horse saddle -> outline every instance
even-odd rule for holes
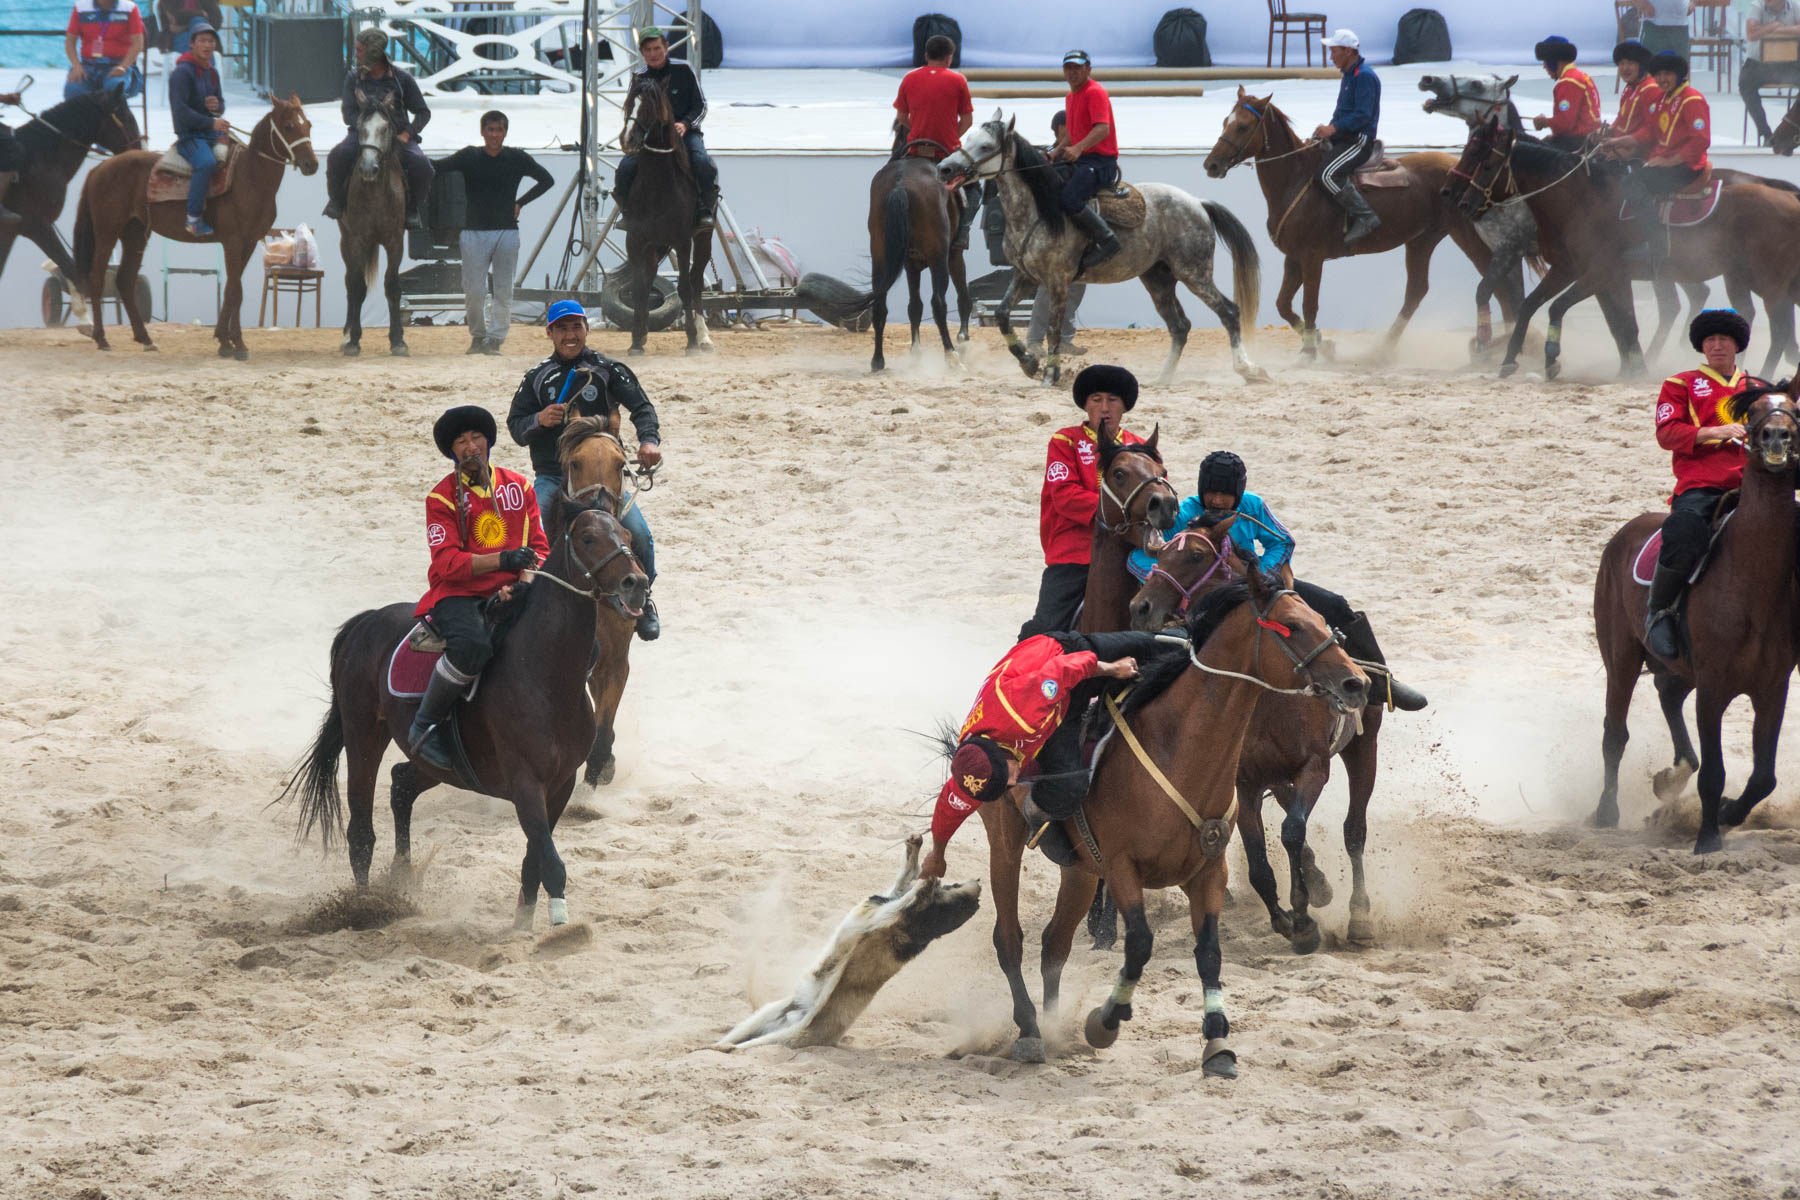
[[[1739,492],[1731,491],[1721,498],[1719,508],[1715,514],[1706,550],[1688,577],[1687,583],[1690,587],[1700,579],[1714,554],[1720,539],[1735,510]],[[1647,587],[1651,584],[1662,541],[1662,531],[1659,529],[1652,533],[1633,560],[1632,573],[1633,581],[1641,586]]]
[[[935,163],[949,156],[950,152],[946,147],[932,139],[923,138],[909,140],[902,151],[902,157],[921,157]]]
[[[1102,191],[1096,197],[1096,205],[1099,213],[1113,229],[1131,229],[1140,227],[1146,219],[1147,208],[1145,199],[1135,186],[1121,182],[1116,187]]]
[[[386,685],[390,694],[398,699],[417,699],[423,696],[432,673],[446,649],[446,643],[425,619],[420,619],[397,645],[391,655],[386,676]],[[479,685],[478,675],[463,698],[467,700],[473,698]]]
[[[1409,185],[1413,178],[1402,162],[1386,157],[1383,143],[1378,138],[1372,145],[1370,156],[1354,171],[1354,182],[1359,189],[1403,188]]]
[[[1661,200],[1658,205],[1658,216],[1661,223],[1671,227],[1686,227],[1700,225],[1713,214],[1721,194],[1724,181],[1713,176],[1709,168],[1694,184]],[[1621,203],[1620,220],[1631,220],[1636,216],[1631,201],[1628,199]]]
[[[173,145],[153,167],[148,184],[148,198],[151,203],[179,200],[185,202],[193,170],[192,166]],[[231,142],[214,143],[214,153],[220,162],[220,167],[213,175],[207,193],[208,198],[222,195],[230,189],[238,160],[242,157],[243,147]]]

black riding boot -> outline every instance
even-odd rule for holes
[[[976,187],[965,187],[962,192],[958,225],[952,240],[952,249],[968,250],[970,244],[970,232],[980,206],[980,189]]]
[[[322,214],[328,219],[337,220],[343,217],[346,205],[349,180],[347,171],[342,178],[333,178],[328,169],[328,202]]]
[[[0,228],[14,228],[21,224],[22,218],[5,207],[3,203],[0,203]],[[16,172],[0,172],[0,202],[4,199],[6,193],[16,177]]]
[[[1372,233],[1380,227],[1381,222],[1354,184],[1346,180],[1340,187],[1336,199],[1349,218],[1349,224],[1344,237],[1345,244],[1349,245]]]
[[[1069,217],[1076,228],[1093,243],[1084,253],[1079,264],[1080,272],[1084,272],[1120,253],[1122,248],[1116,236],[1104,219],[1094,210],[1085,206]]]
[[[1678,607],[1686,581],[1687,572],[1666,565],[1658,561],[1649,590],[1645,641],[1652,653],[1666,661],[1680,658],[1679,616]]]
[[[409,191],[406,200],[405,228],[411,230],[422,230],[428,228],[428,214],[429,194],[415,197]]]
[[[660,635],[660,623],[654,601],[646,594],[642,613],[637,620],[635,630],[638,637],[647,642],[656,640]]]
[[[408,735],[409,751],[413,756],[440,771],[454,772],[447,733],[443,725],[451,707],[467,690],[474,677],[465,675],[450,664],[447,657],[441,657],[431,675]]]
[[[1400,681],[1390,672],[1371,671],[1371,696],[1375,703],[1387,704],[1404,711],[1415,711],[1426,708],[1428,701],[1422,693]],[[1341,630],[1345,651],[1354,659],[1386,665],[1386,659],[1377,642],[1365,614],[1359,611],[1348,626]]]
[[[716,224],[716,211],[720,196],[720,190],[717,182],[700,191],[697,199],[695,231],[712,230]]]

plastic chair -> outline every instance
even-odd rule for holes
[[[1293,36],[1302,36],[1306,56],[1306,66],[1311,67],[1311,52],[1316,36],[1321,42],[1326,33],[1326,15],[1321,13],[1297,13],[1287,11],[1287,0],[1266,0],[1270,16],[1267,60],[1265,65],[1274,66],[1274,49],[1278,32],[1281,43],[1281,66],[1286,67],[1288,39]]]

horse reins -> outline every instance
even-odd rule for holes
[[[257,129],[251,128],[247,140],[241,143],[248,150],[270,161],[295,168],[299,166],[294,151],[298,146],[311,145],[311,135],[290,142],[281,131],[271,112],[270,119],[267,129],[271,139],[280,143],[286,158],[279,158],[260,149],[255,145]],[[241,128],[232,124],[228,132],[235,134],[242,132]]]
[[[1334,631],[1304,655],[1296,653],[1288,643],[1292,636],[1291,628],[1268,618],[1274,607],[1283,596],[1298,595],[1291,589],[1276,590],[1270,597],[1268,607],[1259,609],[1252,600],[1252,610],[1259,628],[1253,662],[1259,664],[1263,630],[1273,633],[1277,636],[1277,644],[1289,660],[1296,674],[1307,675],[1309,665],[1329,648],[1340,643],[1341,635]],[[1269,683],[1257,676],[1209,666],[1199,661],[1197,648],[1190,644],[1189,657],[1193,666],[1205,673],[1252,683],[1272,693],[1286,695],[1323,696],[1330,700],[1331,696],[1312,681],[1299,688],[1281,688]]]
[[[1229,574],[1231,569],[1225,556],[1206,533],[1195,529],[1187,529],[1176,535],[1165,547],[1182,551],[1188,538],[1197,538],[1213,552],[1214,562],[1190,587],[1184,588],[1176,578],[1158,564],[1153,565],[1146,579],[1146,583],[1159,577],[1165,579],[1180,598],[1180,603],[1174,610],[1175,616],[1185,613],[1193,596],[1214,574],[1223,569]]]
[[[572,521],[565,529],[562,540],[565,554],[583,574],[591,586],[585,590],[543,569],[533,569],[533,580],[545,579],[576,595],[597,602],[601,597],[600,584],[595,575],[620,556],[626,556],[642,574],[641,567],[632,555],[628,544],[620,545],[598,563],[591,566],[583,561],[572,545]],[[605,594],[607,601],[623,615],[630,615],[625,613],[622,600],[615,589]]]

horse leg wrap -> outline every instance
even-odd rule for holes
[[[1204,997],[1204,1009],[1206,1013],[1223,1013],[1224,1009],[1223,1000],[1223,993],[1221,988],[1210,988],[1205,990]]]
[[[549,902],[550,916],[550,923],[553,927],[567,924],[569,919],[566,899],[560,898],[551,898]]]
[[[1131,1005],[1134,993],[1136,982],[1120,977],[1116,982],[1108,1001],[1108,1007],[1116,1010]]]
[[[1546,352],[1550,354],[1559,353],[1562,330],[1560,324],[1552,324],[1547,327],[1546,336]]]

